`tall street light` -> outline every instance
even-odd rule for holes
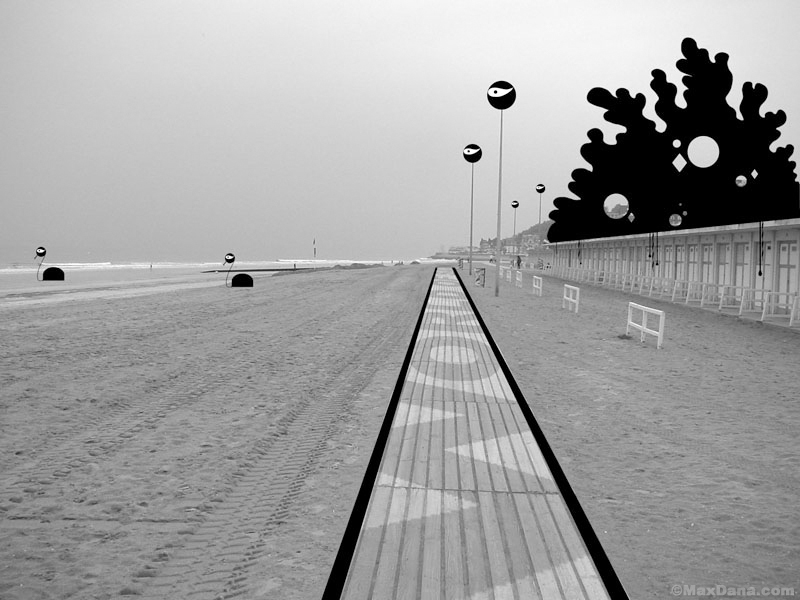
[[[479,161],[482,155],[482,150],[477,144],[468,144],[463,151],[463,155],[466,161],[471,164],[471,185],[470,208],[470,225],[469,248],[469,275],[472,276],[473,232],[473,208],[474,186],[474,164]]]
[[[542,194],[545,190],[546,189],[544,185],[542,184],[538,184],[535,189],[539,194],[539,217],[538,224],[542,223],[541,222],[541,208]]]
[[[516,234],[516,210],[519,205],[519,201],[513,200],[511,205],[514,210],[513,229],[513,238],[514,242],[515,254],[519,254],[517,241]]]
[[[495,296],[499,296],[501,241],[501,207],[502,185],[502,159],[503,137],[503,114],[504,110],[512,106],[516,98],[516,92],[514,87],[510,83],[503,81],[497,81],[491,85],[487,92],[487,98],[490,105],[500,111],[500,129],[499,162],[498,192],[497,213],[496,263],[495,284]]]

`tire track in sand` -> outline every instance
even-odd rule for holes
[[[309,383],[313,393],[304,397],[279,420],[277,428],[267,436],[255,442],[230,479],[230,486],[217,506],[206,506],[196,527],[180,549],[171,555],[160,553],[149,567],[148,575],[154,573],[143,593],[144,597],[152,600],[176,597],[217,600],[240,597],[252,593],[251,580],[261,560],[272,549],[269,537],[285,524],[300,501],[306,478],[317,470],[321,458],[342,424],[349,419],[353,401],[373,377],[377,368],[394,352],[401,356],[407,344],[418,309],[413,303],[404,303],[399,314],[391,313],[359,336],[356,352],[337,360],[337,372],[331,379]],[[327,337],[358,323],[361,308],[354,306],[342,324],[331,323],[323,333]]]

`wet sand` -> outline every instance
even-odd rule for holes
[[[405,266],[256,277],[254,289],[230,289],[209,277],[126,288],[131,294],[88,288],[55,301],[0,306],[3,345],[0,375],[0,598],[320,598],[432,274],[430,267]],[[546,279],[543,299],[506,285],[497,299],[489,276],[486,289],[467,285],[632,598],[668,598],[673,584],[794,586],[800,594],[800,511],[798,507],[800,334],[666,303],[667,321],[664,349],[623,338],[628,295],[585,287],[579,316],[560,310],[560,282]]]

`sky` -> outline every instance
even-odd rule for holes
[[[590,167],[579,155],[589,129],[618,132],[585,97],[593,87],[644,93],[652,114],[651,70],[659,67],[683,91],[676,64],[683,38],[692,37],[712,55],[727,52],[734,81],[729,103],[737,108],[743,82],[762,82],[771,93],[762,111],[784,110],[789,117],[775,146],[800,145],[799,1],[795,0],[457,0],[294,0],[288,3],[266,0],[0,0],[0,264],[33,262],[35,247],[46,246],[49,261],[214,261],[233,251],[239,260],[311,259],[315,239],[319,259],[414,259],[469,241],[471,168],[461,154],[468,143],[481,145],[483,157],[475,166],[473,242],[495,236],[498,193],[500,112],[490,106],[485,93],[493,82],[505,79],[516,88],[517,102],[503,113],[502,235],[512,235],[514,199],[520,203],[516,216],[517,232],[538,222],[539,198],[534,186],[543,183],[542,218],[546,218],[557,196],[575,197],[567,190],[573,169]]]

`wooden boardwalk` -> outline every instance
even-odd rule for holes
[[[378,470],[339,597],[350,600],[377,599],[603,599],[611,597],[543,453],[471,305],[452,270],[438,269],[434,278]]]

